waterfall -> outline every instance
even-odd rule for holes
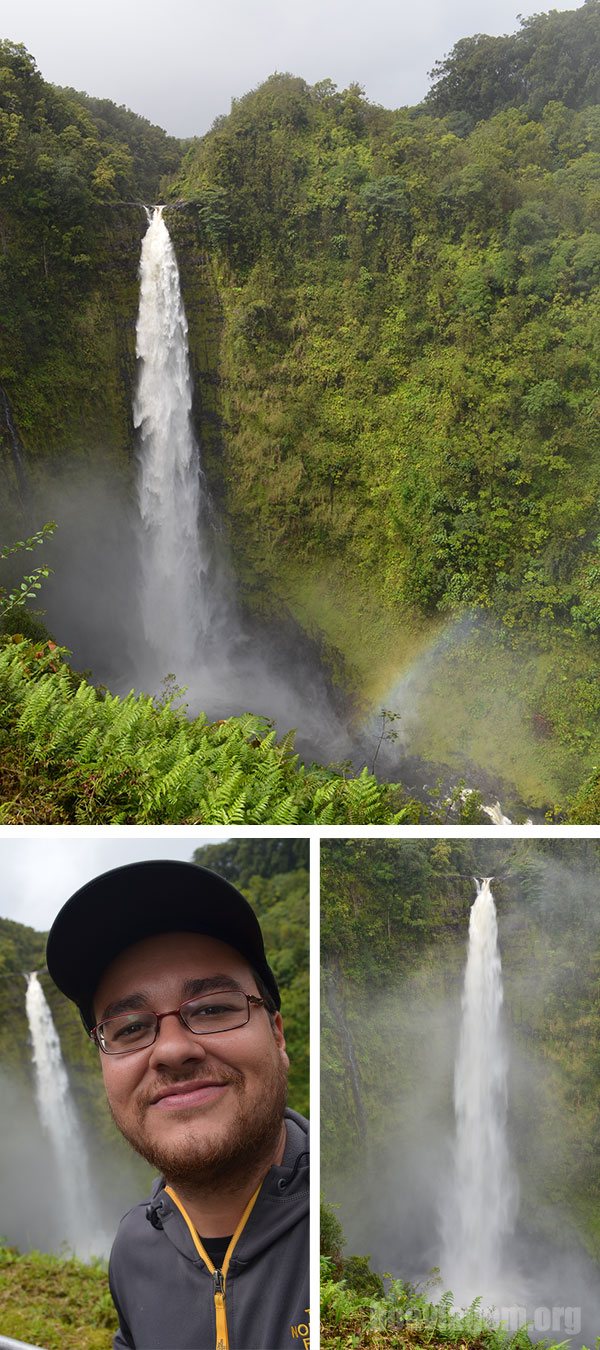
[[[443,1246],[440,1264],[445,1287],[451,1287],[457,1303],[468,1303],[479,1295],[493,1299],[502,1278],[505,1241],[514,1228],[518,1202],[518,1185],[510,1160],[507,1137],[507,1056],[501,1025],[503,994],[501,961],[499,953],[496,909],[490,886],[491,878],[477,883],[477,895],[470,914],[468,954],[462,1001],[462,1019],[454,1082],[454,1098],[456,1126],[453,1169],[441,1219]]]
[[[500,803],[498,800],[491,806],[483,806],[482,809],[494,825],[501,826],[513,824],[511,819],[504,814]]]
[[[223,583],[219,581],[211,503],[201,466],[191,420],[192,393],[188,351],[188,326],[182,299],[175,252],[163,217],[163,206],[147,212],[149,225],[142,244],[140,267],[140,295],[135,347],[140,369],[133,408],[135,426],[139,429],[139,467],[137,489],[139,512],[139,548],[142,574],[140,608],[145,646],[152,654],[159,677],[174,671],[187,677],[201,653],[202,641],[223,623]]]
[[[59,1040],[50,1009],[35,971],[27,976],[26,1009],[32,1046],[35,1072],[35,1093],[41,1124],[49,1140],[56,1165],[57,1179],[60,1190],[61,1210],[57,1235],[57,1245],[64,1242],[83,1260],[93,1253],[101,1254],[106,1248],[106,1238],[94,1226],[94,1205],[85,1143],[70,1089]]]
[[[149,225],[142,242],[137,333],[138,380],[133,406],[134,422],[139,431],[137,495],[139,508],[137,525],[140,583],[136,602],[142,633],[127,632],[127,654],[118,659],[132,662],[133,682],[155,693],[162,678],[172,672],[186,687],[191,712],[207,711],[211,717],[226,717],[249,710],[273,720],[283,731],[294,725],[303,729],[296,747],[309,758],[345,759],[350,751],[348,732],[338,713],[320,665],[308,643],[298,644],[297,633],[240,615],[222,536],[201,465],[191,418],[192,394],[188,347],[188,329],[175,253],[163,216],[162,206],[147,212]]]

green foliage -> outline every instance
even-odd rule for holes
[[[42,580],[50,575],[51,570],[47,565],[43,564],[31,573],[22,578],[16,590],[7,591],[0,587],[0,624],[5,627],[5,622],[9,615],[12,621],[15,616],[15,611],[21,610],[27,600],[35,598],[37,593],[41,588]],[[33,535],[25,540],[18,541],[11,545],[6,545],[0,548],[0,560],[4,559],[13,554],[23,550],[31,552],[37,546],[43,543],[45,539],[53,534],[56,527],[55,523],[49,522]]]
[[[216,823],[396,823],[413,817],[421,808],[405,799],[400,787],[378,783],[365,769],[357,778],[346,778],[332,770],[300,766],[289,736],[278,743],[275,732],[262,718],[246,715],[210,724],[203,715],[190,722],[168,706],[157,708],[149,696],[130,694],[124,699],[101,692],[72,673],[53,643],[38,651],[31,643],[15,640],[0,647],[0,737],[10,753],[5,768],[7,781],[14,770],[19,784],[10,801],[6,787],[0,816],[5,822],[29,819],[28,797],[33,788],[33,819],[46,818],[38,805],[38,794],[46,787],[54,819],[77,822]]]
[[[597,824],[600,819],[600,769],[595,769],[589,778],[583,783],[570,805],[567,817],[569,823],[582,825]]]
[[[65,470],[70,455],[122,458],[131,444],[130,407],[134,356],[131,323],[136,303],[139,242],[145,220],[140,198],[156,199],[161,176],[176,169],[181,151],[179,143],[126,109],[45,83],[32,57],[22,45],[0,41],[0,144],[2,205],[0,269],[0,303],[4,319],[0,339],[0,379],[21,447],[25,490],[11,459],[11,428],[0,425],[0,470],[6,523],[14,533],[36,486],[36,464],[48,459]]]
[[[353,1255],[346,1259],[343,1264],[343,1280],[346,1287],[364,1296],[384,1296],[384,1286],[381,1277],[370,1269],[370,1257]]]
[[[452,1295],[447,1293],[434,1302],[428,1287],[422,1290],[398,1280],[392,1281],[388,1292],[354,1288],[344,1280],[331,1279],[331,1267],[325,1259],[322,1263],[321,1300],[321,1344],[331,1350],[347,1350],[351,1347],[369,1347],[373,1350],[404,1350],[424,1346],[437,1350],[447,1347],[455,1347],[459,1350],[528,1350],[532,1343],[525,1327],[514,1335],[504,1327],[493,1327],[481,1309],[481,1300],[476,1300],[463,1312],[452,1312]],[[559,1350],[558,1346],[547,1343],[547,1350]],[[350,1258],[360,1262],[367,1258]]]
[[[524,23],[516,39],[467,39],[448,62],[455,84],[469,92],[439,104],[394,113],[370,106],[356,89],[341,92],[278,75],[239,101],[187,155],[173,190],[178,196],[216,189],[229,226],[212,248],[223,309],[219,407],[224,429],[225,510],[238,544],[238,570],[251,595],[288,598],[290,581],[315,627],[328,623],[351,661],[356,653],[355,633],[389,625],[401,650],[404,627],[470,612],[494,616],[514,645],[536,642],[558,685],[566,643],[598,681],[597,656],[587,639],[596,633],[597,591],[593,545],[598,529],[600,450],[593,392],[600,376],[595,335],[600,317],[597,218],[600,143],[590,84],[574,101],[556,85],[540,93],[556,55],[591,71],[598,42],[598,0],[591,0],[572,14],[541,15]],[[570,787],[588,771],[596,724],[576,697],[569,720],[583,753],[569,764]],[[536,747],[549,776],[558,724],[547,707],[548,745]],[[537,85],[527,65],[545,51]],[[335,598],[323,612],[322,595],[333,587]],[[528,61],[514,64],[513,42]],[[520,99],[521,80],[534,101]],[[338,618],[349,607],[345,628]]]
[[[87,1265],[77,1259],[66,1259],[34,1252],[22,1256],[14,1248],[0,1247],[0,1319],[3,1334],[34,1345],[43,1345],[48,1350],[110,1350],[116,1328],[116,1317],[108,1289],[106,1268],[100,1261]]]
[[[331,1206],[321,1196],[320,1207],[320,1255],[329,1259],[333,1266],[341,1270],[342,1256],[342,1250],[345,1241],[342,1227]]]
[[[363,702],[382,701],[385,675],[409,660],[404,646],[465,614],[490,615],[503,640],[544,674],[531,713],[546,730],[531,751],[556,816],[597,759],[597,553],[600,447],[594,391],[600,375],[596,337],[600,315],[598,53],[600,0],[588,0],[574,12],[533,15],[514,36],[465,38],[436,69],[432,94],[422,107],[389,111],[370,105],[360,90],[279,73],[239,100],[203,139],[182,147],[124,108],[46,85],[25,48],[5,42],[0,57],[0,139],[3,169],[0,374],[34,478],[59,470],[69,482],[74,457],[126,479],[132,452],[133,325],[142,212],[131,203],[165,184],[190,324],[191,354],[200,393],[195,408],[207,469],[231,538],[242,597],[262,613],[290,612],[324,641]],[[249,799],[236,763],[227,762],[194,803],[205,819],[282,824],[419,818],[419,808],[401,801],[383,812],[370,776],[345,787],[328,775],[314,783],[310,816],[281,784],[281,763],[263,765],[263,796]],[[178,758],[155,789],[148,818],[161,819],[166,792],[182,799],[188,771]],[[10,453],[0,463],[12,516],[22,507]],[[516,774],[508,747],[499,773]],[[39,789],[36,819],[51,818]]]
[[[587,0],[577,11],[540,13],[521,20],[521,31],[512,36],[494,37],[483,34],[460,40],[445,59],[437,62],[432,73],[433,86],[425,102],[439,114],[460,114],[464,120],[456,125],[471,125],[510,105],[527,104],[535,114],[556,99],[571,108],[600,103],[600,86],[598,74],[600,62],[600,8],[597,0]]]

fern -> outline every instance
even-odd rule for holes
[[[265,719],[249,713],[212,723],[203,714],[191,721],[167,705],[158,707],[148,695],[130,693],[124,699],[109,693],[101,696],[89,682],[74,677],[60,650],[37,650],[30,642],[9,640],[0,646],[0,732],[13,752],[17,746],[26,786],[21,792],[18,821],[37,818],[24,812],[22,798],[37,799],[40,771],[45,774],[44,791],[59,819],[81,822],[243,824],[380,823],[419,819],[424,808],[404,798],[400,787],[378,783],[366,769],[355,779],[316,766],[306,769],[294,752],[294,732],[289,732],[278,742],[275,727]],[[11,806],[1,807],[3,820],[11,821]]]

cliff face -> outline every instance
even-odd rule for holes
[[[1,525],[7,538],[30,533],[50,516],[57,518],[56,555],[64,570],[106,572],[108,606],[102,646],[122,646],[135,593],[133,557],[122,546],[130,527],[134,448],[132,420],[139,247],[145,222],[139,199],[167,199],[189,325],[197,433],[207,476],[229,540],[241,603],[279,620],[286,615],[330,652],[359,703],[395,707],[408,750],[470,778],[477,765],[538,809],[562,805],[597,759],[598,491],[600,452],[593,391],[597,384],[600,239],[597,231],[598,115],[593,86],[575,102],[533,57],[564,41],[564,15],[525,29],[526,76],[512,105],[501,89],[482,110],[476,89],[489,78],[485,44],[456,47],[427,106],[393,112],[369,105],[360,91],[278,75],[235,104],[203,140],[184,148],[125,110],[44,84],[24,50],[5,44],[0,116],[6,163],[0,208],[0,301],[8,320],[0,344]],[[569,19],[570,72],[600,40],[600,8],[591,0]],[[49,614],[59,638],[75,645],[59,625],[70,599],[48,588]],[[82,641],[80,663],[95,668],[93,642]],[[86,517],[75,547],[69,531]],[[110,629],[123,590],[122,619]],[[70,609],[82,625],[78,595]]]
[[[139,246],[144,220],[142,201],[157,190],[161,175],[175,168],[181,155],[179,143],[127,110],[46,84],[24,47],[4,41],[0,45],[0,143],[3,151],[0,184],[0,295],[4,320],[0,342],[0,442],[3,485],[3,526],[30,515],[29,493],[48,475],[67,473],[72,461],[109,462],[122,472],[132,449],[131,402]]]

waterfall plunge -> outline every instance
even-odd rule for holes
[[[188,678],[207,636],[223,625],[223,580],[219,578],[210,498],[205,483],[191,421],[192,392],[188,356],[187,325],[174,249],[159,206],[148,212],[149,226],[143,241],[140,264],[140,296],[136,335],[139,375],[133,410],[134,422],[140,433],[138,488],[139,520],[139,547],[142,575],[140,607],[145,645],[152,652],[158,678],[174,671]]]
[[[33,1051],[36,1099],[42,1126],[49,1139],[55,1160],[60,1191],[61,1211],[57,1224],[57,1246],[64,1242],[82,1259],[106,1253],[108,1244],[105,1235],[94,1228],[94,1209],[86,1148],[74,1103],[71,1097],[67,1074],[51,1013],[36,973],[27,975],[26,1009]]]
[[[281,632],[243,618],[237,607],[234,582],[201,466],[191,419],[192,396],[187,337],[188,327],[182,299],[176,257],[160,206],[148,214],[149,225],[142,243],[136,349],[139,363],[138,383],[133,406],[134,423],[139,430],[138,536],[141,579],[138,601],[143,631],[133,652],[133,683],[155,691],[169,672],[187,687],[191,712],[207,711],[211,717],[225,717],[248,710],[273,720],[283,731],[294,725],[303,729],[297,748],[309,758],[345,759],[352,749],[346,728],[333,705],[327,682],[313,655]]]
[[[514,1228],[518,1202],[518,1184],[510,1162],[506,1128],[508,1064],[501,1023],[503,996],[501,963],[498,949],[496,910],[489,877],[480,882],[470,917],[468,954],[462,1002],[462,1020],[454,1083],[456,1128],[453,1174],[445,1202],[442,1224],[443,1247],[440,1264],[445,1287],[451,1287],[457,1304],[467,1304],[479,1295],[490,1301],[497,1297],[502,1277],[505,1240]]]

